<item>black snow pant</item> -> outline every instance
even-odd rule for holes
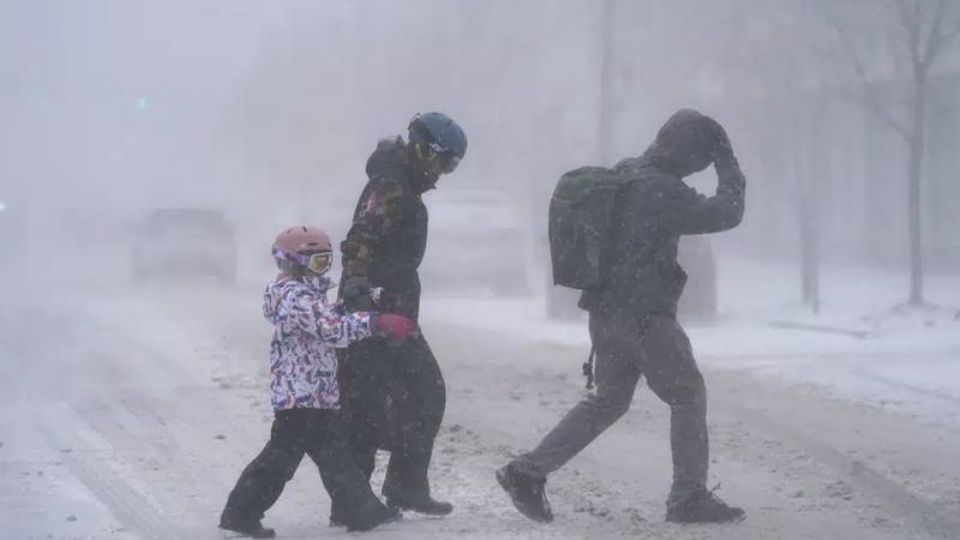
[[[709,455],[706,416],[706,391],[704,381],[693,355],[690,341],[673,316],[656,314],[640,319],[630,316],[593,312],[590,316],[590,332],[596,355],[596,392],[578,403],[542,441],[534,450],[515,459],[511,464],[518,470],[537,477],[543,477],[560,468],[589,444],[628,410],[641,374],[655,394],[671,408],[671,441],[673,468],[673,486],[667,503],[668,507],[681,503],[694,493],[706,487]]]
[[[445,385],[439,366],[427,342],[422,336],[398,345],[381,339],[364,340],[353,345],[346,351],[347,359],[341,366],[344,373],[348,432],[354,457],[360,468],[369,478],[374,469],[377,448],[387,448],[391,453],[382,492],[386,497],[400,501],[418,501],[430,496],[428,473],[434,442],[443,418],[446,400]]]
[[[265,513],[278,499],[286,484],[293,476],[306,452],[319,468],[322,481],[331,499],[342,509],[340,520],[345,525],[360,526],[381,515],[386,509],[372,491],[366,478],[353,459],[340,425],[341,420],[337,411],[313,409],[276,410],[270,438],[263,450],[244,470],[228,498],[221,520],[239,523],[258,523]]]

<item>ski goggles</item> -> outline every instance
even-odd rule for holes
[[[458,165],[460,161],[460,157],[454,154],[450,153],[442,153],[438,156],[440,160],[441,167],[442,173],[448,174],[454,172]]]
[[[333,258],[332,252],[327,251],[310,254],[298,254],[301,264],[313,273],[322,274],[329,270],[332,264]]]
[[[427,144],[433,155],[431,159],[436,161],[440,166],[441,173],[447,174],[452,173],[457,167],[460,161],[460,157],[454,153],[434,142]]]

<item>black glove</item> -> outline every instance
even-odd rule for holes
[[[349,311],[372,311],[374,307],[370,292],[372,287],[366,276],[360,275],[345,278],[341,286],[340,295],[345,307]]]

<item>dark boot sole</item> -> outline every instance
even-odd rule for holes
[[[741,515],[733,518],[722,520],[703,520],[699,521],[695,520],[683,520],[667,517],[664,521],[671,523],[686,525],[697,525],[720,524],[733,524],[742,522],[747,518],[745,513]]]
[[[345,525],[347,532],[362,532],[369,531],[386,524],[397,522],[402,520],[402,515],[398,513],[387,517],[374,523],[357,526],[351,525]]]
[[[513,505],[523,516],[538,523],[546,524],[553,521],[553,516],[535,516],[528,513],[521,509],[514,497],[510,484],[507,478],[507,474],[504,468],[502,468],[495,471],[495,476],[500,486],[507,494],[510,498]]]
[[[386,501],[387,506],[400,510],[414,512],[426,515],[437,516],[445,516],[451,514],[453,511],[453,507],[451,504],[448,508],[438,509],[429,509],[419,505],[413,504],[407,504],[402,502],[398,502],[388,498]]]
[[[454,508],[452,504],[434,500],[428,496],[423,499],[427,503],[417,502],[421,499],[413,498],[413,499],[395,496],[388,494],[384,489],[385,502],[388,507],[394,508],[400,510],[414,512],[426,515],[437,516],[445,516],[451,514]]]
[[[245,537],[260,539],[275,538],[277,533],[272,529],[265,529],[261,531],[255,531],[233,528],[228,526],[220,525],[220,529],[241,535]]]

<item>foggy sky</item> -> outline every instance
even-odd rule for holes
[[[840,182],[854,199],[868,174],[863,139],[869,128],[868,116],[857,103],[805,98],[834,83],[848,84],[852,76],[831,54],[809,48],[829,31],[801,2],[616,0],[612,22],[604,27],[603,2],[585,0],[549,1],[324,1],[184,0],[157,2],[119,0],[6,2],[0,7],[0,107],[6,120],[0,127],[0,174],[4,199],[21,201],[35,232],[88,221],[130,223],[151,208],[169,206],[216,206],[250,231],[272,230],[278,223],[315,218],[344,222],[364,180],[363,162],[379,138],[402,134],[415,111],[442,110],[462,122],[470,138],[470,150],[459,171],[443,184],[494,186],[513,192],[534,223],[545,223],[544,208],[554,181],[565,169],[603,161],[599,143],[600,81],[604,39],[613,40],[609,94],[613,116],[609,154],[614,160],[642,153],[664,119],[677,107],[693,106],[717,117],[727,127],[750,181],[750,206],[744,228],[722,241],[734,244],[756,238],[789,250],[796,237],[795,213],[799,178],[816,174],[828,185]],[[850,241],[860,243],[869,219],[861,217]],[[824,197],[825,208],[849,206],[846,199]],[[712,191],[710,172],[694,182],[701,190]],[[818,131],[837,139],[817,149]],[[805,125],[815,109],[822,123]]]

